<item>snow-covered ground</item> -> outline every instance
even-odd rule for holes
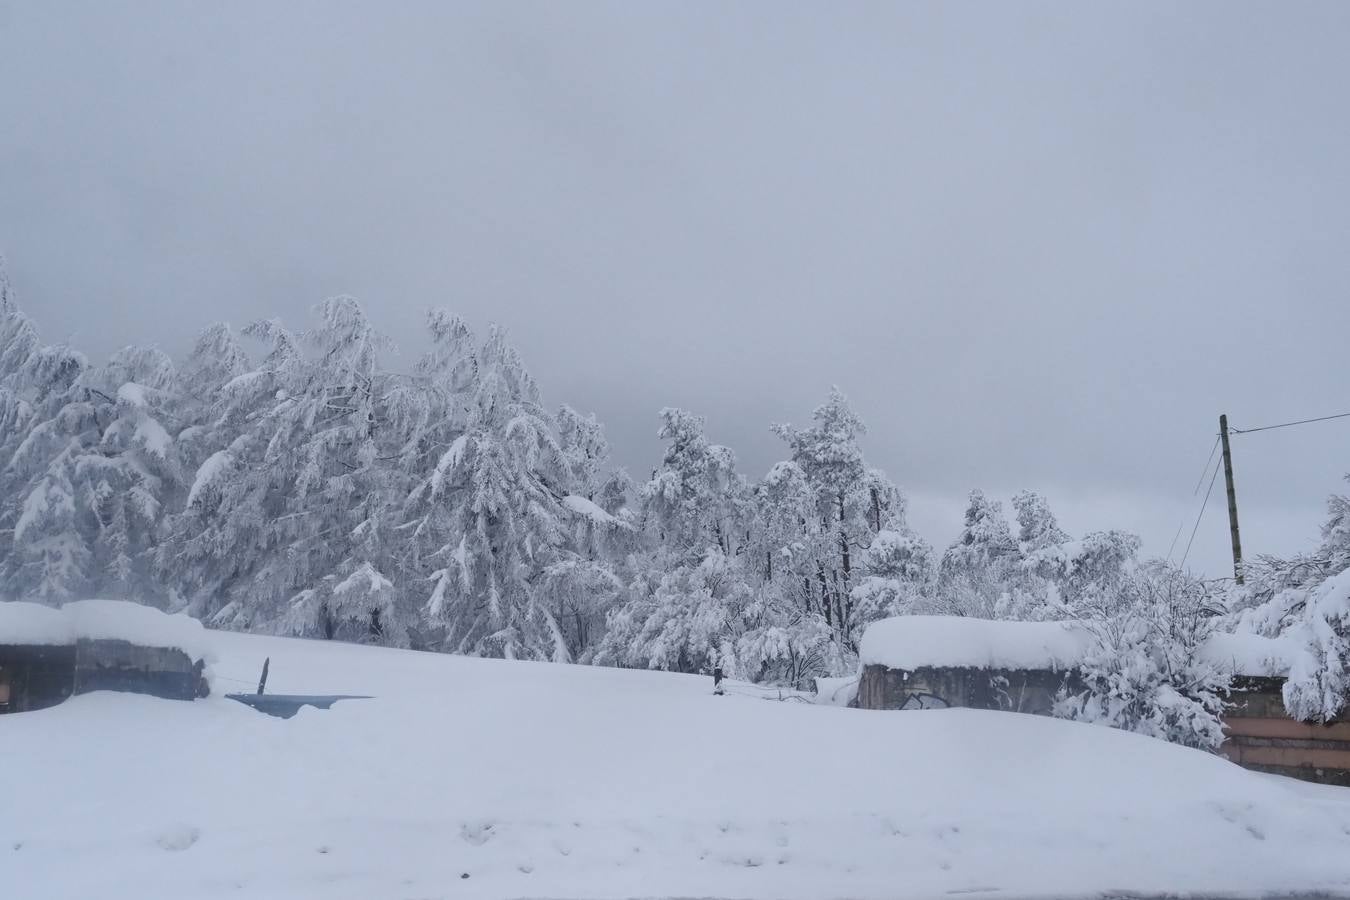
[[[46,711],[0,717],[0,897],[123,900],[246,898],[351,898],[657,897],[906,898],[970,892],[985,896],[1082,896],[1107,891],[1221,892],[1238,896],[1311,889],[1350,894],[1350,792],[1249,773],[1210,755],[1095,726],[1002,713],[961,710],[883,713],[773,700],[749,689],[714,698],[709,678],[572,666],[482,660],[318,642],[215,634],[217,690],[246,688],[270,655],[269,691],[375,694],[280,721],[219,697],[192,703],[104,693],[82,696]]]

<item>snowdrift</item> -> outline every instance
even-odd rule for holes
[[[1105,728],[1014,714],[965,710],[877,713],[731,694],[714,698],[708,678],[584,667],[481,660],[297,640],[214,633],[218,677],[249,684],[270,655],[269,689],[290,693],[368,693],[378,697],[276,720],[219,697],[188,704],[127,695],[92,694],[42,712],[0,717],[0,884],[4,897],[121,900],[320,897],[338,900],[537,897],[913,898],[982,890],[1012,897],[1086,895],[1107,891],[1256,893],[1307,889],[1350,894],[1350,792],[1250,773],[1213,756]]]

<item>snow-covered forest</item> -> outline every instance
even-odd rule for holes
[[[784,457],[760,477],[738,470],[735,452],[714,442],[697,413],[671,407],[658,413],[664,456],[640,479],[613,466],[601,422],[566,406],[548,408],[520,356],[499,327],[478,336],[447,310],[426,317],[429,350],[406,372],[388,367],[390,345],[356,300],[344,296],[322,302],[302,331],[276,321],[206,327],[189,356],[177,361],[157,349],[129,347],[96,364],[71,347],[45,344],[0,271],[0,598],[50,602],[98,596],[186,611],[217,628],[436,649],[456,653],[700,672],[719,664],[735,677],[797,685],[854,669],[861,630],[876,619],[915,612],[1033,620],[1076,618],[1102,624],[1104,655],[1092,677],[1106,703],[1078,697],[1065,711],[1207,746],[1222,680],[1195,662],[1192,650],[1215,627],[1298,636],[1309,656],[1289,681],[1298,712],[1312,718],[1335,716],[1345,692],[1350,599],[1350,500],[1333,497],[1323,544],[1303,559],[1258,561],[1245,588],[1199,580],[1162,561],[1140,561],[1138,537],[1109,529],[1075,537],[1061,530],[1046,498],[1027,491],[1014,496],[1011,522],[999,502],[972,490],[961,531],[946,548],[933,548],[908,527],[904,491],[863,454],[864,422],[836,388],[802,426],[774,425]]]

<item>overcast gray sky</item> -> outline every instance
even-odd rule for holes
[[[659,457],[656,410],[675,404],[706,414],[712,439],[732,446],[753,478],[783,453],[768,423],[803,420],[837,383],[870,425],[867,453],[911,494],[913,523],[938,546],[953,538],[968,488],[1043,490],[1070,531],[1130,527],[1159,555],[1200,503],[1191,493],[1223,410],[1241,427],[1350,410],[1350,3],[736,3],[0,3],[0,243],[23,303],[49,340],[69,339],[95,357],[134,341],[179,352],[208,321],[278,316],[302,328],[310,305],[333,293],[356,293],[410,356],[419,348],[420,311],[433,304],[508,326],[552,404],[566,402],[602,417],[619,460],[641,477]],[[1234,439],[1247,552],[1294,551],[1315,541],[1325,499],[1350,467],[1350,419]],[[1191,560],[1214,575],[1228,571],[1220,480]]]

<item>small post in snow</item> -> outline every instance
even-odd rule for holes
[[[257,695],[263,695],[268,675],[268,671],[270,662],[270,657],[265,659],[257,689]]]
[[[724,690],[721,684],[723,677],[723,671],[720,665],[716,665],[713,670],[714,686],[714,694],[719,696],[724,695]]]

